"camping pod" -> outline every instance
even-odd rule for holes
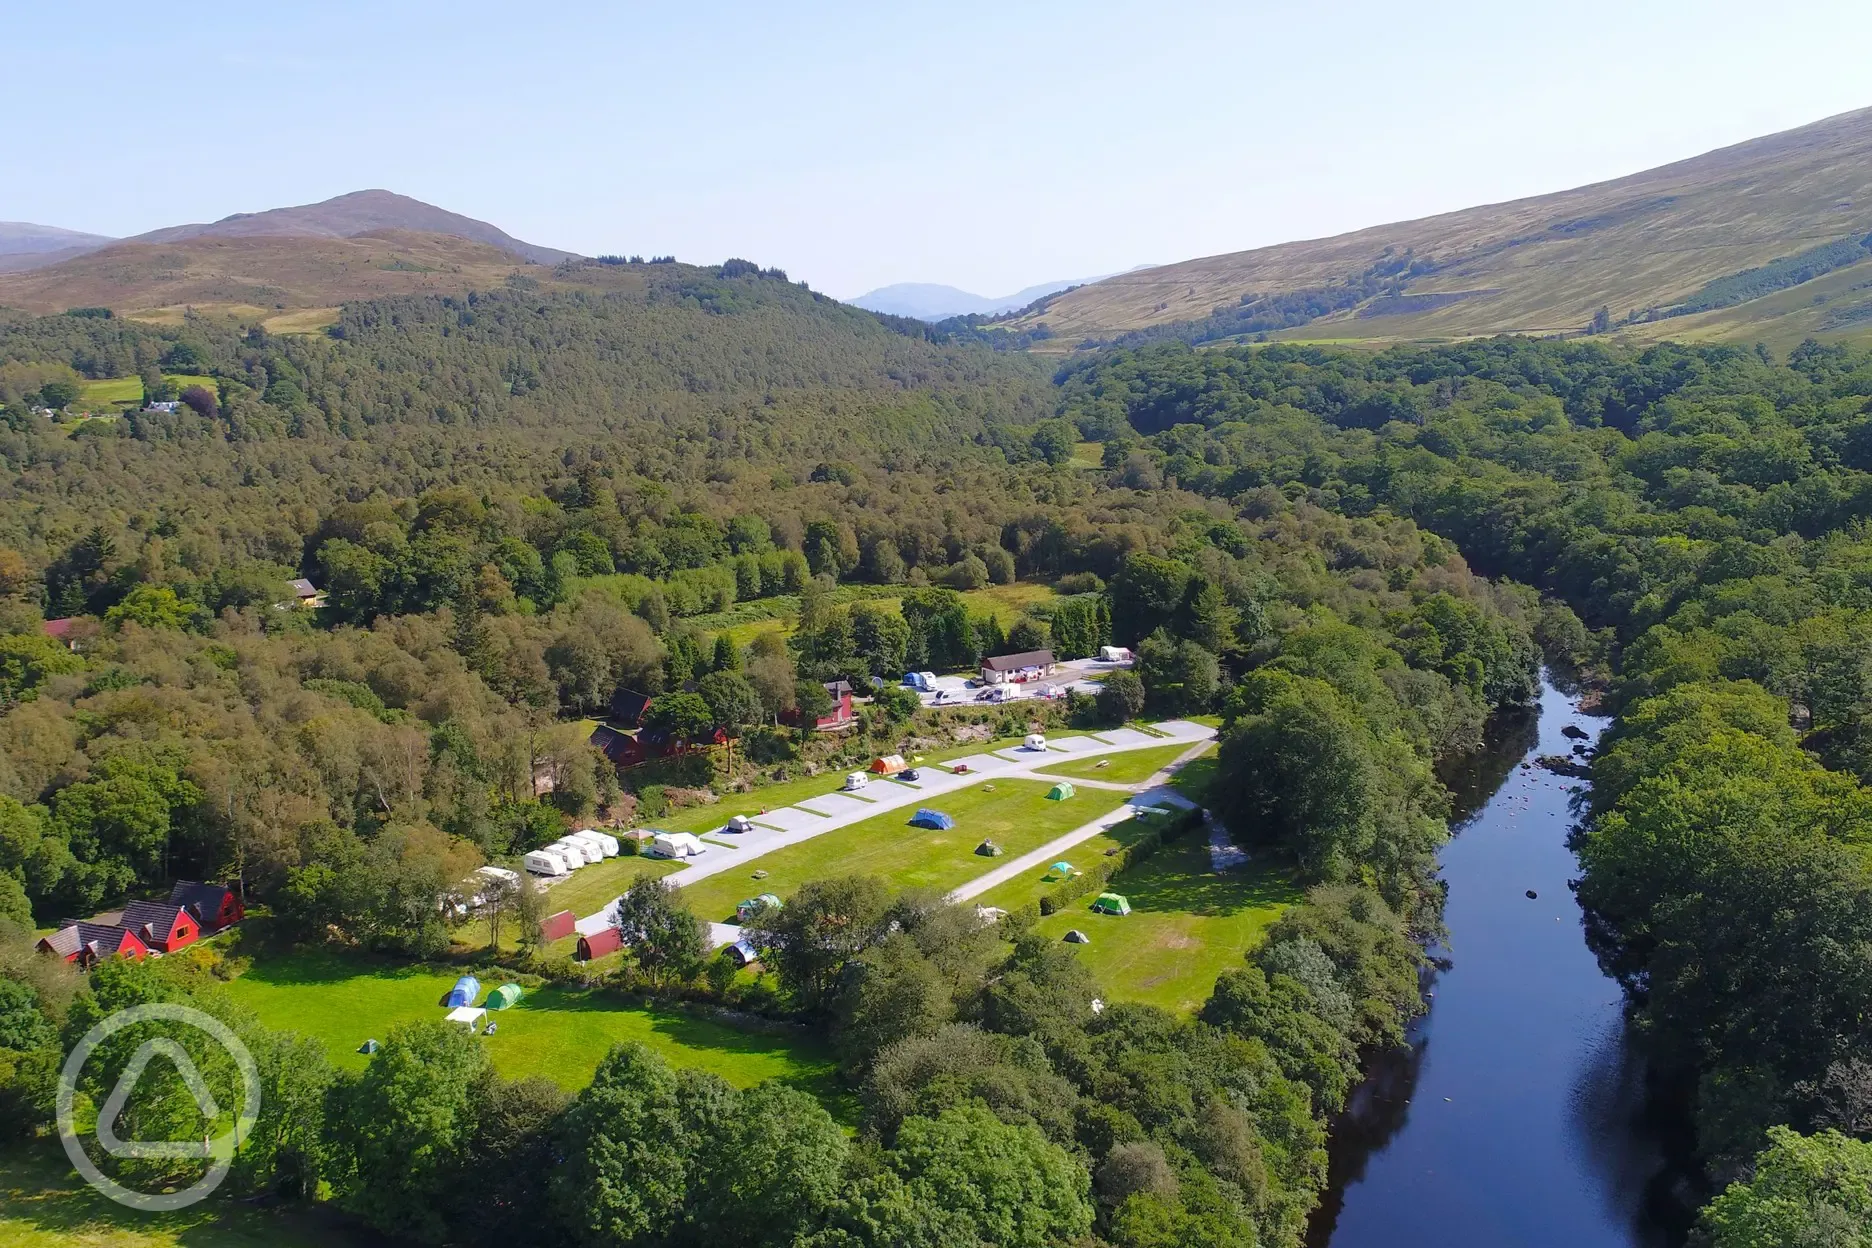
[[[1075,789],[1069,782],[1058,782],[1051,787],[1047,795],[1047,800],[1066,800],[1075,796]]]
[[[548,943],[573,935],[576,929],[576,917],[571,910],[564,910],[548,916],[540,922],[541,941]]]
[[[449,993],[445,1002],[446,1006],[455,1008],[472,1006],[480,991],[479,981],[473,976],[466,975],[459,978]]]
[[[521,999],[523,992],[518,984],[510,982],[499,986],[489,994],[485,1008],[492,1010],[504,1010],[511,1007]]]
[[[553,876],[566,874],[568,868],[564,860],[560,855],[549,850],[535,850],[523,855],[522,866],[530,873]]]
[[[574,958],[579,961],[590,961],[616,952],[622,948],[623,944],[621,932],[617,927],[606,927],[596,932],[580,936]]]
[[[1024,748],[1030,751],[1045,751],[1047,747],[1047,739],[1044,734],[1036,733],[1029,733],[1024,740]]]

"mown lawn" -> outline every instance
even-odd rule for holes
[[[628,889],[632,881],[642,875],[665,875],[682,868],[685,864],[679,861],[643,856],[620,856],[582,867],[546,891],[545,897],[548,914],[570,909],[580,918],[593,913]]]
[[[905,806],[776,851],[683,889],[684,900],[703,920],[730,921],[737,902],[760,892],[773,892],[785,899],[810,880],[855,874],[878,875],[894,889],[924,886],[948,890],[991,870],[1003,860],[974,853],[985,838],[997,841],[1007,857],[1018,856],[1117,807],[1127,798],[1122,792],[1088,790],[1067,801],[1047,801],[1048,783],[1005,778],[930,798],[920,803],[952,815],[957,825],[949,831],[929,831],[908,826],[917,805]],[[756,868],[769,872],[764,880],[751,878]]]
[[[1186,764],[1171,779],[1170,784],[1191,800],[1200,804],[1206,804],[1209,790],[1218,769],[1217,747],[1212,746],[1209,751]]]
[[[1260,943],[1268,927],[1303,896],[1284,872],[1249,868],[1220,875],[1210,871],[1207,841],[1198,830],[1115,879],[1108,888],[1128,898],[1133,912],[1125,917],[1104,916],[1089,909],[1097,894],[1086,895],[1058,913],[1040,920],[1033,930],[1056,940],[1075,927],[1090,936],[1090,945],[1074,946],[1110,1000],[1143,1002],[1181,1013],[1194,1012],[1210,994],[1221,972],[1239,965],[1244,954]]]
[[[224,1200],[212,1200],[175,1213],[154,1213],[128,1209],[91,1190],[70,1168],[57,1139],[48,1139],[0,1150],[0,1244],[10,1248],[361,1248],[376,1237],[355,1236],[315,1215],[291,1208],[262,1210]]]
[[[1139,783],[1173,761],[1190,748],[1189,743],[1173,746],[1142,748],[1110,755],[1103,766],[1099,757],[1081,757],[1046,766],[1040,770],[1045,774],[1071,778],[1087,778],[1127,784]]]
[[[1081,871],[1085,871],[1101,861],[1110,852],[1130,844],[1155,825],[1149,820],[1128,819],[1062,853],[1057,860],[1063,860]],[[1025,875],[1009,880],[975,899],[976,904],[1013,911],[1030,902],[1037,902],[1041,896],[1050,891],[1057,878],[1050,875],[1051,862],[1041,864]]]
[[[712,1019],[671,1009],[624,1005],[607,995],[550,985],[527,993],[516,1007],[487,1016],[499,1024],[496,1036],[482,1036],[496,1070],[510,1078],[539,1074],[572,1091],[585,1086],[607,1052],[616,1044],[641,1040],[675,1066],[712,1072],[740,1087],[777,1079],[835,1101],[834,1064],[823,1047],[797,1037],[740,1030]],[[435,966],[407,965],[322,951],[260,957],[226,989],[271,1029],[296,1032],[322,1041],[335,1066],[360,1071],[369,1059],[356,1051],[366,1039],[382,1039],[395,1023],[424,1019],[440,1021],[446,1012],[441,1004],[460,972]],[[483,997],[498,982],[483,982]]]

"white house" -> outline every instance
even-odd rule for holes
[[[986,658],[981,662],[980,677],[984,684],[997,685],[1006,682],[1018,683],[1042,678],[1051,674],[1056,666],[1055,655],[1049,650],[1038,650]]]
[[[689,858],[698,856],[704,852],[705,847],[698,837],[689,833],[680,833],[658,832],[652,843],[651,852],[658,856],[668,858]]]

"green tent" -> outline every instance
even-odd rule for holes
[[[516,983],[505,983],[491,992],[483,1005],[489,1010],[503,1010],[517,1003],[522,995],[522,988]]]
[[[1047,796],[1048,800],[1065,800],[1075,796],[1075,791],[1072,783],[1061,781],[1052,786]]]
[[[1092,907],[1094,911],[1105,914],[1122,916],[1127,915],[1132,911],[1127,899],[1123,895],[1108,892],[1100,894]]]

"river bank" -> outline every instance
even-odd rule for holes
[[[1607,722],[1582,709],[1579,700],[1544,680],[1538,708],[1494,723],[1488,745],[1445,776],[1456,798],[1455,834],[1440,858],[1448,894],[1445,945],[1432,951],[1439,968],[1425,978],[1431,1009],[1412,1027],[1408,1046],[1379,1055],[1333,1131],[1331,1184],[1312,1226],[1313,1248],[1681,1248],[1693,1206],[1685,1126],[1646,1096],[1643,1064],[1630,1045],[1618,985],[1602,974],[1584,939],[1581,912],[1568,887],[1578,866],[1565,841],[1588,782],[1536,766],[1536,758],[1570,754],[1578,738],[1564,732],[1570,726],[1594,743]]]

